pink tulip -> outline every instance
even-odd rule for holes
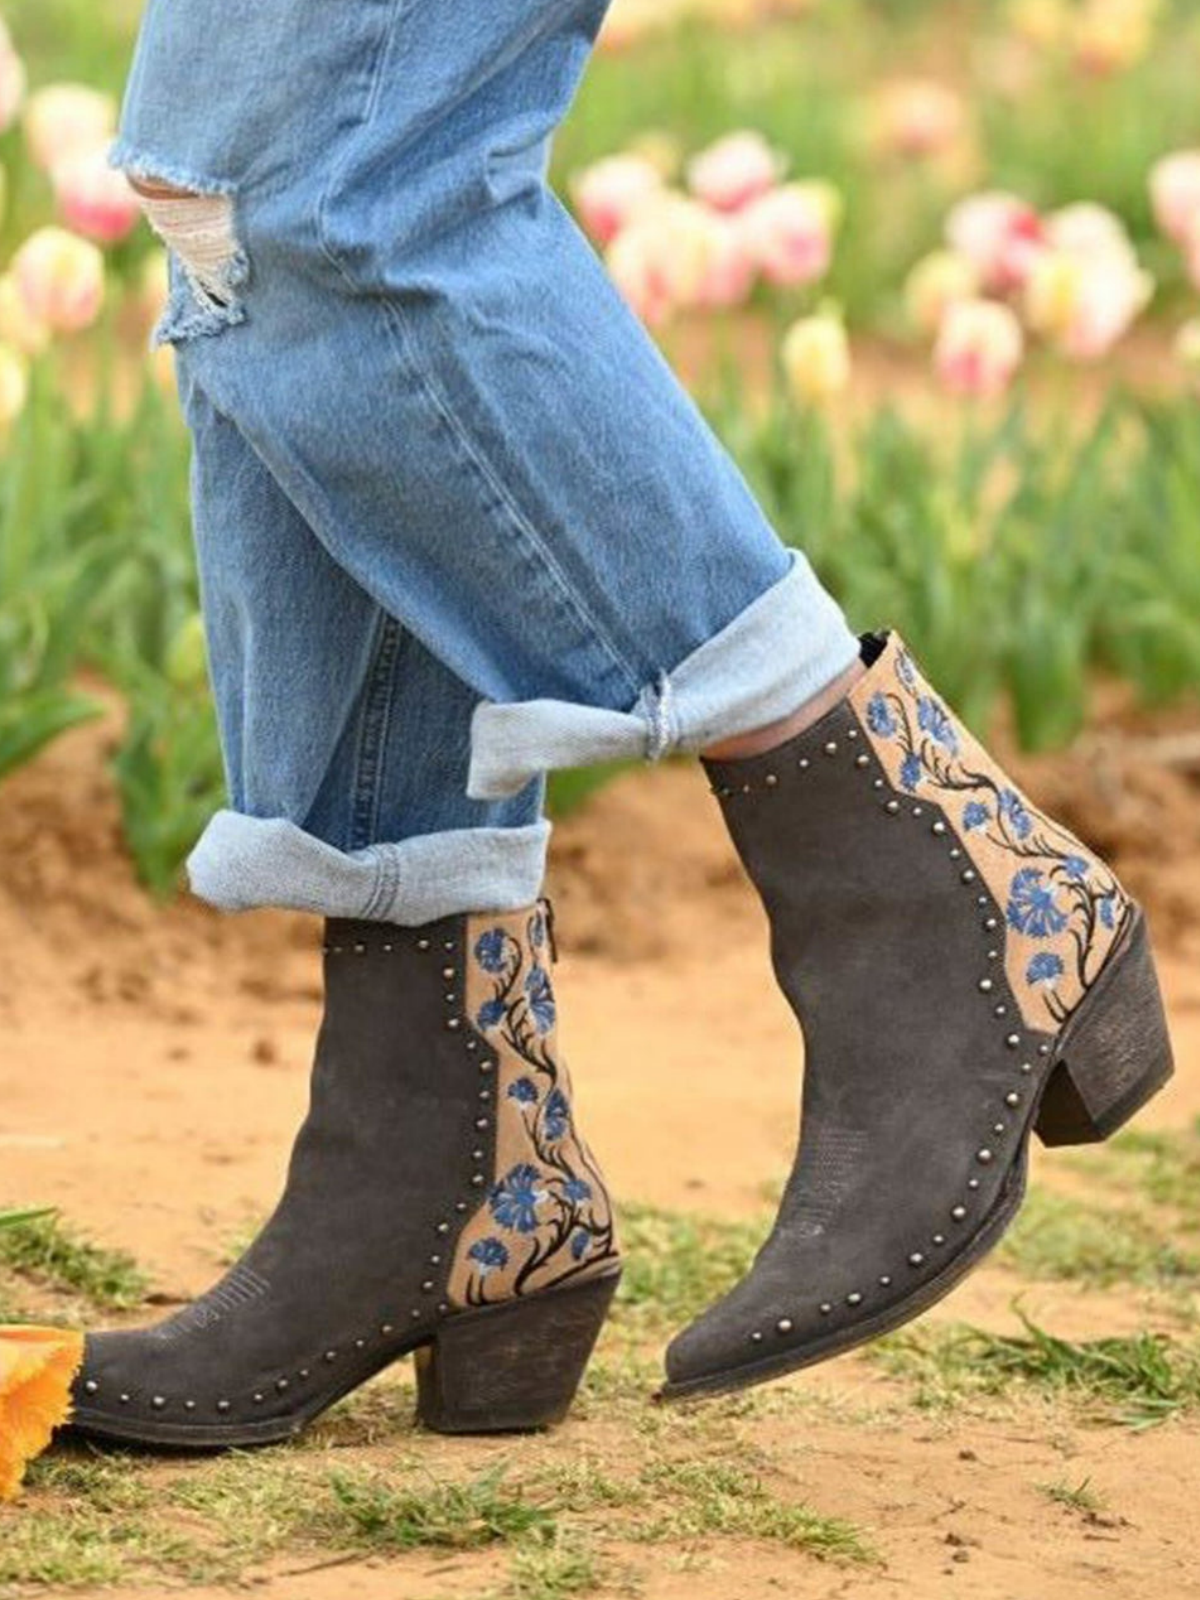
[[[69,157],[107,143],[115,131],[117,116],[116,103],[110,96],[83,85],[59,84],[40,89],[27,100],[24,116],[25,137],[34,164],[47,171]]]
[[[812,184],[792,183],[769,191],[740,212],[738,219],[748,253],[768,282],[787,288],[809,285],[827,274],[832,258],[832,220],[829,193]]]
[[[704,270],[697,293],[696,304],[707,309],[722,309],[742,304],[749,294],[757,274],[757,263],[748,249],[743,230],[719,213],[709,213],[706,220],[708,243]]]
[[[641,156],[625,154],[604,158],[586,169],[571,183],[572,197],[584,228],[601,246],[610,243],[641,207],[663,193],[663,181],[659,170],[647,159]]]
[[[50,342],[50,329],[32,316],[11,271],[0,277],[0,344],[11,346],[22,354],[30,356],[40,354]]]
[[[105,148],[68,156],[53,168],[52,177],[62,218],[69,228],[104,245],[114,244],[128,236],[140,220],[141,210],[138,199],[125,176],[108,165]]]
[[[927,337],[934,337],[943,323],[947,310],[953,304],[978,297],[980,287],[979,273],[973,262],[952,251],[937,251],[925,257],[912,269],[905,286],[905,303],[909,318],[916,328]]]
[[[935,368],[944,386],[953,394],[968,398],[991,398],[1004,392],[1019,367],[1024,354],[1024,340],[1020,324],[1012,311],[1005,305],[987,299],[954,303],[948,310],[937,340],[934,357]]]
[[[1151,194],[1156,219],[1164,234],[1176,243],[1184,243],[1192,230],[1195,219],[1200,217],[1200,149],[1190,149],[1174,153],[1160,160],[1152,170],[1150,181]]]
[[[975,264],[986,292],[1002,294],[1017,289],[1025,282],[1044,243],[1044,227],[1035,209],[1017,197],[999,191],[969,197],[954,208],[947,221],[947,238],[952,248]]]
[[[927,158],[941,154],[954,146],[964,129],[965,117],[962,99],[955,91],[935,81],[919,78],[896,81],[882,90],[875,110],[876,136],[881,147],[889,153],[910,158]]]
[[[95,245],[58,227],[45,227],[32,234],[14,255],[11,270],[21,298],[34,320],[55,332],[74,333],[90,325],[97,317],[103,304],[105,279],[103,255]]]
[[[742,131],[724,137],[700,152],[688,165],[687,182],[692,194],[715,210],[726,212],[736,212],[774,187],[779,178],[782,165],[780,157],[757,132]]]
[[[1130,68],[1145,56],[1151,46],[1160,0],[1085,0],[1073,23],[1075,60],[1083,70],[1098,75],[1105,75]]]
[[[1153,280],[1143,271],[1121,219],[1101,206],[1083,203],[1065,208],[1046,219],[1046,249],[1036,261],[1024,288],[1024,306],[1030,326],[1055,344],[1068,358],[1091,361],[1108,353],[1123,336],[1153,296]]]

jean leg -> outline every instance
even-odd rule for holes
[[[540,889],[548,829],[541,815],[541,786],[535,782],[514,800],[483,804],[466,796],[471,719],[479,698],[371,598],[329,555],[231,421],[217,412],[197,385],[189,384],[183,394],[194,443],[192,480],[196,551],[230,805],[215,814],[188,860],[192,887],[202,897],[229,910],[271,903],[339,915],[419,923],[454,911],[511,909],[528,903]]]

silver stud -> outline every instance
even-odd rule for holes
[[[918,804],[912,807],[912,815],[918,818],[923,815],[924,807]]]
[[[119,1395],[119,1400],[121,1404],[129,1404],[131,1397],[129,1393],[124,1392]]]
[[[1010,1091],[1005,1097],[1005,1102],[1011,1109],[1020,1105],[1020,1094],[1015,1091]]]
[[[825,743],[824,747],[824,753],[830,757],[835,756],[838,752],[838,743],[834,740],[830,740]]]
[[[449,1222],[442,1221],[437,1224],[436,1231],[439,1235],[444,1236],[449,1233],[450,1227]]]
[[[435,1254],[430,1257],[430,1264],[436,1266],[440,1265],[442,1259],[440,1255]]]
[[[265,1397],[262,1392],[256,1392],[252,1397],[255,1404],[260,1404],[264,1402]]]
[[[329,1349],[324,1352],[324,1356],[323,1358],[327,1363],[335,1360],[337,1355],[336,1349]]]
[[[447,1020],[446,1025],[447,1029],[451,1031],[456,1031],[461,1027],[460,1019],[455,1017]]]
[[[444,980],[449,981],[453,979],[456,975],[456,969],[450,965],[442,969],[442,976]]]
[[[1006,1131],[1006,1125],[1002,1122],[998,1122],[994,1125],[993,1130],[994,1134],[999,1137]]]
[[[847,1304],[853,1307],[857,1306],[862,1303],[863,1295],[859,1292],[855,1291],[847,1295]]]
[[[993,1159],[993,1153],[988,1147],[984,1147],[977,1151],[976,1159],[980,1164],[987,1165],[991,1163]]]
[[[932,1244],[936,1247],[942,1247],[945,1243],[945,1237],[941,1234],[936,1234],[932,1236]]]
[[[475,1124],[476,1131],[485,1131],[489,1126],[489,1120],[485,1115],[476,1119]]]
[[[872,787],[876,790],[883,790],[886,786],[885,780],[881,777],[876,777],[872,783]]]
[[[228,1399],[222,1399],[217,1402],[216,1407],[217,1411],[223,1414],[230,1410],[231,1404]]]
[[[354,1342],[355,1348],[361,1350],[365,1348],[367,1342],[362,1338],[356,1338]]]
[[[421,1285],[421,1291],[427,1293],[432,1292],[435,1286],[432,1280],[424,1280]]]
[[[983,925],[985,930],[991,932],[996,930],[999,926],[998,919],[992,916],[986,918]]]
[[[481,1187],[486,1181],[483,1174],[477,1172],[472,1175],[471,1182],[473,1187]]]
[[[457,999],[456,993],[452,992],[448,992],[443,996],[447,1004],[453,1004]]]
[[[992,979],[985,977],[979,981],[978,987],[982,993],[991,993],[994,989],[995,985]]]
[[[782,1334],[790,1333],[793,1329],[794,1324],[790,1318],[785,1317],[779,1319],[776,1325],[778,1332]]]
[[[89,1394],[94,1394],[98,1391],[99,1385],[97,1381],[93,1379],[88,1379],[84,1385],[85,1391]]]
[[[455,1209],[456,1213],[463,1213],[467,1211],[468,1207],[467,1202],[460,1200],[455,1203]]]
[[[778,777],[775,773],[766,774],[765,782],[767,787],[773,788],[777,786],[778,782]]]
[[[879,1278],[879,1282],[882,1287],[886,1288],[891,1286],[892,1280],[890,1275],[885,1274]]]
[[[900,801],[893,799],[887,802],[884,808],[888,815],[898,815],[901,809]]]
[[[307,1380],[310,1375],[310,1370],[306,1367],[298,1370],[298,1378],[301,1380]]]
[[[1034,1071],[1031,1063],[1026,1062],[1021,1064],[1019,1071],[1023,1075],[1030,1075]]]
[[[741,792],[747,795],[751,793],[752,789],[750,784],[748,783],[742,785]]]
[[[423,1314],[419,1308],[413,1308],[410,1314],[412,1320],[419,1320]]]
[[[153,1408],[158,1409],[163,1409],[167,1403],[165,1397],[158,1395],[154,1395],[151,1402]]]
[[[362,943],[356,943],[354,947],[355,953],[360,955],[366,953],[366,945]]]
[[[824,1302],[819,1307],[820,1315],[827,1316],[833,1313],[833,1307],[832,1303]]]
[[[968,1180],[967,1185],[968,1189],[972,1191],[978,1190],[980,1186],[980,1179],[973,1177]]]
[[[444,1302],[439,1302],[437,1306],[437,1310],[439,1314],[444,1315],[448,1313],[450,1309],[449,1303]]]
[[[489,1088],[486,1087],[479,1089],[477,1097],[479,1100],[485,1102],[490,1101],[491,1097],[491,1092]]]
[[[1051,1052],[1051,1047],[1048,1043],[1044,1042],[1039,1044],[1038,1049],[1038,1053],[1043,1056],[1048,1056]]]
[[[962,851],[960,847],[956,846],[949,851],[950,859],[955,860],[961,859]]]
[[[287,1390],[289,1386],[289,1381],[287,1377],[280,1377],[276,1382],[275,1388],[281,1393]]]
[[[1003,1002],[998,1004],[994,1008],[994,1015],[999,1018],[1004,1017],[1007,1013],[1007,1006]]]
[[[988,961],[995,961],[999,959],[999,951],[995,949],[990,949],[986,952]]]
[[[967,1215],[967,1209],[960,1204],[953,1207],[950,1214],[953,1220],[957,1221],[961,1221],[965,1219]]]
[[[757,1343],[761,1343],[764,1337],[761,1331],[755,1330],[750,1334],[751,1341]]]
[[[471,1037],[466,1044],[466,1048],[469,1053],[474,1053],[478,1048],[478,1041]]]
[[[484,1150],[478,1148],[471,1151],[472,1159],[477,1162],[481,1162],[485,1159],[486,1153]]]
[[[191,1399],[184,1400],[184,1407],[186,1411],[191,1412],[196,1409],[196,1402]]]
[[[908,1257],[909,1264],[914,1267],[919,1267],[924,1264],[925,1258],[922,1252],[914,1251]]]
[[[1007,1048],[1015,1049],[1019,1047],[1021,1042],[1021,1037],[1014,1033],[1007,1036],[1005,1041]]]
[[[443,943],[443,948],[446,952],[451,953],[455,950],[455,946],[453,941],[447,941]]]
[[[861,769],[867,768],[870,764],[870,756],[863,752],[856,756],[855,761],[856,766]]]
[[[961,881],[967,885],[975,881],[976,874],[973,868],[966,868],[961,874]]]
[[[383,1337],[389,1337],[394,1331],[394,1325],[387,1323],[381,1324],[380,1332]]]
[[[420,951],[429,951],[431,942],[426,938],[421,938],[417,942],[416,948]]]
[[[805,757],[800,759],[798,764],[800,770],[807,770],[811,764],[809,758]]]
[[[986,908],[989,904],[989,897],[985,894],[980,894],[977,898],[976,904],[981,908]]]
[[[857,728],[852,726],[846,730],[846,737],[852,741],[856,741],[859,736],[859,732]]]

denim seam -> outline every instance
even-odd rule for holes
[[[384,907],[393,904],[400,890],[400,865],[395,851],[379,850],[376,855],[377,871],[375,881],[360,913],[365,919],[377,918]]]
[[[373,648],[355,754],[350,849],[363,849],[372,844],[378,827],[381,757],[386,741],[394,697],[394,669],[400,641],[400,626],[393,617],[381,610],[377,627],[377,638]]]

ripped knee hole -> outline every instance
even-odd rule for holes
[[[234,225],[234,205],[229,194],[195,193],[150,179],[130,179],[148,222],[163,243],[179,258],[193,284],[210,299],[223,307],[232,304],[242,268],[242,255]]]

